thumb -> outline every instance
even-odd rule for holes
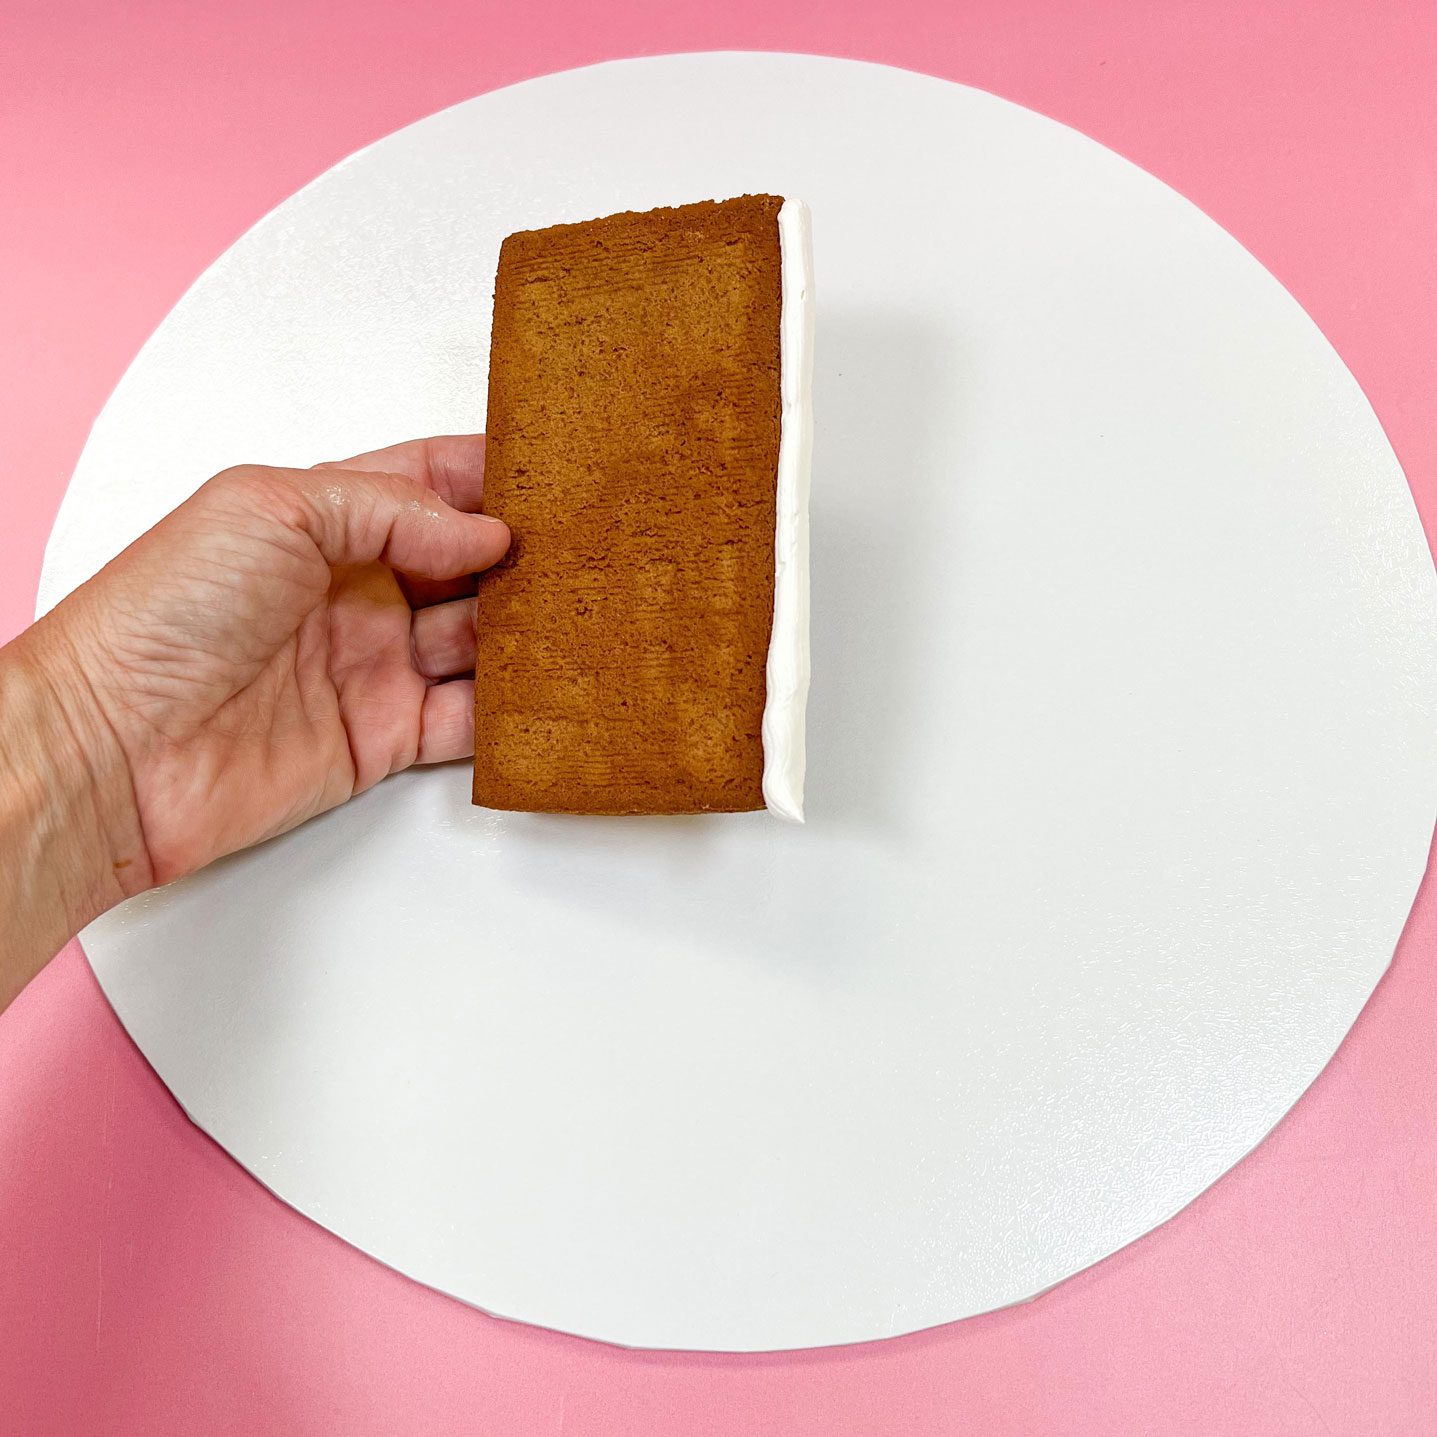
[[[256,469],[232,471],[243,484],[259,484],[267,510],[310,538],[330,565],[347,565],[378,561],[424,579],[449,579],[486,569],[502,558],[510,543],[510,530],[500,519],[454,509],[422,481],[397,473],[328,468],[324,469]]]

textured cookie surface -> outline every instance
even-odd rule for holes
[[[761,809],[766,660],[773,614],[775,481],[780,431],[780,331],[782,284],[776,196],[750,196],[512,234],[503,246],[496,286],[490,370],[485,510],[509,522],[515,536],[509,556],[479,584],[474,802],[493,808],[584,813],[680,813]]]

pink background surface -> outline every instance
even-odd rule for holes
[[[1327,1072],[1255,1154],[1160,1231],[1029,1305],[887,1343],[817,1353],[747,1358],[635,1354],[490,1319],[389,1272],[282,1206],[188,1123],[117,1024],[73,944],[0,1019],[0,1429],[22,1433],[1115,1433],[1428,1433],[1437,1425],[1437,901],[1426,884],[1389,974]],[[0,639],[28,622],[45,536],[89,424],[138,346],[194,277],[257,217],[349,151],[437,108],[527,76],[612,57],[714,47],[806,50],[890,62],[980,86],[1079,127],[1174,185],[1237,235],[1309,309],[1370,395],[1411,481],[1430,536],[1437,514],[1437,14],[1430,0],[1100,0],[1077,8],[1054,0],[660,3],[254,0],[246,4],[6,0],[0,58]]]

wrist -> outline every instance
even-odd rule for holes
[[[0,1008],[78,930],[116,903],[151,886],[152,875],[137,815],[128,765],[96,702],[57,616],[50,616],[0,650],[0,849],[5,859],[0,881]]]

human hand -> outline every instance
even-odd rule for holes
[[[112,885],[107,897],[87,899],[75,928],[110,902],[184,875],[219,857],[291,828],[412,764],[462,758],[472,753],[473,680],[456,677],[473,667],[475,605],[458,581],[497,562],[510,542],[505,524],[478,514],[483,482],[483,436],[424,439],[307,471],[242,466],[218,475],[1,654],[9,677],[5,732],[38,728],[45,761],[65,768],[42,785],[70,792],[86,811],[81,840],[108,873],[87,876],[78,887]]]

